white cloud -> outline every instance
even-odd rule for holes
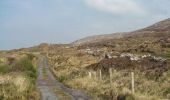
[[[145,15],[146,13],[146,11],[134,0],[85,0],[85,1],[88,5],[97,9],[97,10],[109,12],[115,14],[136,14]]]

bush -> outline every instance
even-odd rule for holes
[[[12,67],[12,71],[18,72],[22,72],[26,74],[26,76],[30,77],[28,78],[36,79],[37,75],[37,73],[36,69],[33,65],[31,60],[28,58],[24,58],[22,59],[14,65]]]
[[[30,60],[33,60],[35,56],[32,54],[27,54],[27,58]]]
[[[119,94],[117,98],[117,100],[135,100],[134,96],[131,94]]]
[[[166,96],[169,94],[170,94],[170,87],[166,89],[165,90],[163,93],[165,97]]]
[[[8,61],[9,65],[13,64],[15,62],[15,58],[11,57],[8,57]]]
[[[68,79],[67,78],[66,76],[60,76],[59,78],[58,76],[58,80],[61,82],[63,82]]]
[[[6,65],[3,64],[2,66],[0,63],[0,74],[5,74],[9,72],[10,72],[10,66]]]

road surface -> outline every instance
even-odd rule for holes
[[[49,69],[48,63],[46,58],[42,56],[39,57],[38,72],[37,87],[41,93],[42,99],[43,100],[59,100],[59,99],[56,93],[54,93],[54,88],[57,88],[61,90],[65,93],[69,95],[70,96],[72,100],[91,100],[90,97],[89,97],[80,91],[72,89],[69,88],[63,85],[63,84],[56,80],[54,76]]]

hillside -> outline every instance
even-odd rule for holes
[[[153,32],[156,36],[156,33],[161,32],[160,34],[164,32],[170,31],[170,18],[167,19],[162,21],[161,21],[150,26],[143,29],[136,30],[136,31],[129,32],[117,33],[108,34],[100,35],[91,36],[80,39],[73,42],[73,44],[80,45],[86,44],[89,43],[100,42],[112,39],[116,39],[123,38],[125,36],[130,36],[138,34],[139,35],[145,34],[149,35],[152,34],[153,36]]]
[[[123,37],[125,33],[114,33],[112,34],[98,35],[86,37],[73,42],[72,44],[75,45],[81,45],[91,43],[101,42],[107,40],[114,39],[118,39]]]
[[[151,26],[136,31],[130,32],[124,35],[122,38],[116,39],[105,40],[93,43],[90,43],[82,45],[79,46],[79,49],[93,47],[101,48],[105,47],[109,48],[109,50],[121,52],[139,52],[150,53],[159,54],[163,52],[169,52],[170,44],[170,19],[166,19],[166,20],[159,22]]]

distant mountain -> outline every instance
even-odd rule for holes
[[[88,38],[82,39],[84,40],[82,45],[79,46],[80,50],[81,48],[92,47],[96,47],[101,48],[106,47],[113,51],[124,52],[139,52],[156,53],[160,53],[168,51],[170,51],[170,18],[168,19],[167,19],[152,25],[143,29],[138,30],[136,31],[130,32],[123,34],[119,37],[114,36],[114,34],[108,35],[102,35],[103,38],[99,38],[95,36]],[[81,45],[81,39],[80,41],[79,39],[77,43],[80,43]],[[92,42],[96,40],[98,41],[96,42]],[[107,38],[108,37],[110,38]]]
[[[81,45],[90,43],[94,43],[103,41],[107,40],[114,39],[122,38],[123,37],[125,33],[114,33],[112,34],[98,35],[91,36],[84,38],[78,40],[72,43],[72,44],[77,45]]]
[[[169,34],[170,28],[170,18],[167,19],[162,21],[155,24],[151,26],[147,27],[146,28],[131,32],[118,33],[109,34],[101,35],[90,36],[85,38],[80,39],[72,43],[72,44],[77,45],[83,45],[93,43],[101,42],[114,39],[120,39],[120,38],[133,36],[134,37],[139,37],[154,36],[160,36],[161,34],[161,37],[167,34]]]
[[[165,31],[170,30],[170,18],[167,19],[162,21],[161,21],[153,25],[148,27],[141,30],[139,31]]]
[[[150,26],[143,29],[142,29],[135,31],[129,33],[128,35],[132,36],[133,35],[140,35],[138,36],[145,35],[151,35],[149,36],[157,35],[161,35],[161,37],[164,36],[165,33],[169,33],[170,29],[170,18],[167,19],[162,21],[161,21]]]

